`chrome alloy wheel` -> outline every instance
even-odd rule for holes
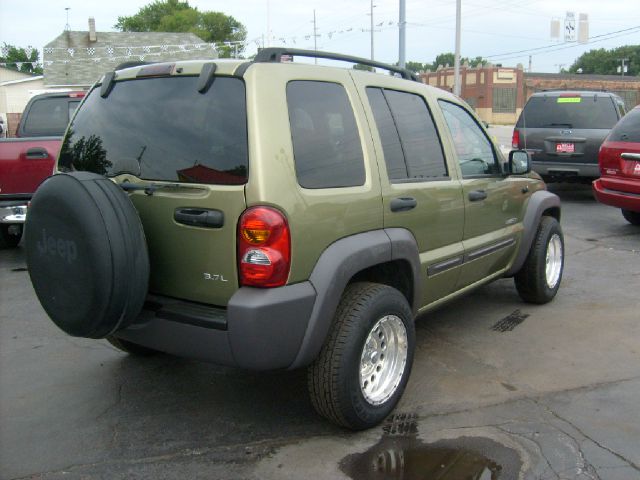
[[[406,327],[400,318],[395,315],[386,315],[377,322],[367,336],[362,352],[360,364],[360,387],[365,400],[372,405],[379,405],[385,402],[393,395],[401,381],[406,368],[406,364],[408,353],[408,344]]]
[[[554,234],[550,239],[547,246],[545,273],[547,286],[551,289],[555,288],[559,281],[562,269],[563,259],[563,249],[562,242],[558,234]]]

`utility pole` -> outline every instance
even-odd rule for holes
[[[271,34],[270,15],[270,2],[271,1],[267,0],[267,47],[271,47]]]
[[[559,70],[559,73],[563,73],[562,72],[563,67],[567,64],[555,64],[555,66],[557,66]]]
[[[317,51],[317,36],[318,38],[317,31],[316,15],[316,11],[314,8],[313,13],[313,22],[314,28],[313,32],[314,42],[314,51],[318,52]],[[317,64],[317,57],[315,57],[314,59],[316,66]]]
[[[460,66],[460,55],[461,33],[461,0],[456,0],[456,37],[455,46],[454,69],[454,89],[453,93],[459,97],[461,93]]]
[[[406,64],[405,52],[406,48],[406,0],[400,0],[399,7],[399,65],[401,68],[405,68]]]
[[[630,60],[627,58],[618,58],[617,60],[621,62],[620,73],[621,71],[621,76],[624,76],[625,72],[625,66],[626,68],[625,62],[627,62]]]
[[[371,59],[373,62],[374,58],[374,23],[373,10],[374,6],[373,4],[373,0],[371,0],[370,3],[370,8],[371,24],[370,22],[371,28]]]
[[[532,71],[532,55],[529,55],[529,63],[528,72],[531,73]]]

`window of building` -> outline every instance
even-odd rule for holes
[[[616,90],[611,92],[614,93],[621,97],[624,102],[626,110],[628,111],[635,107],[639,103],[638,98],[638,92],[635,90]]]
[[[516,113],[516,99],[517,97],[516,88],[498,87],[493,87],[493,113]]]

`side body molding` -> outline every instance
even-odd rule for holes
[[[558,196],[545,190],[541,190],[534,193],[529,200],[523,222],[523,236],[518,253],[511,267],[505,274],[506,278],[515,275],[520,269],[526,260],[537,231],[539,223],[544,212],[550,210],[557,219],[560,220],[560,200]]]
[[[320,350],[328,333],[341,296],[349,281],[355,274],[367,268],[394,260],[405,260],[410,264],[413,273],[414,293],[413,312],[417,311],[417,302],[421,282],[420,275],[420,266],[417,245],[411,233],[402,229],[388,229],[367,232],[351,236],[337,241],[328,247],[321,255],[309,279],[316,292],[316,299],[299,352],[289,369],[293,369],[305,366],[312,362]]]

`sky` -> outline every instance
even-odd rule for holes
[[[557,72],[562,67],[567,68],[584,52],[597,48],[609,49],[624,45],[640,45],[640,0],[462,0],[462,21],[461,56],[473,58],[479,55],[504,66],[515,66],[521,62],[527,70],[531,53],[532,72]],[[370,0],[225,0],[190,0],[189,4],[201,10],[219,11],[232,16],[245,25],[248,31],[246,53],[254,54],[258,46],[267,45],[314,49],[314,10],[316,19],[317,49],[371,58],[371,10],[374,21],[374,56],[376,60],[391,63],[398,61],[398,0],[374,0],[372,9]],[[42,47],[62,32],[67,22],[67,6],[70,30],[87,30],[88,18],[94,16],[98,31],[113,31],[118,16],[130,16],[153,0],[110,0],[106,2],[89,2],[85,0],[0,0],[0,46],[4,43],[22,47],[29,45],[39,49],[42,57]],[[406,0],[406,60],[430,64],[439,53],[455,51],[455,0]],[[589,44],[568,43],[551,40],[549,23],[555,18],[564,23],[566,12],[583,13],[589,15]]]

